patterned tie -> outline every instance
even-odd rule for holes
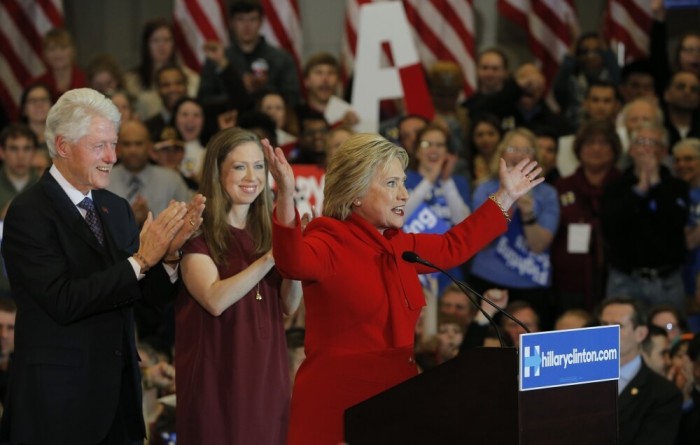
[[[85,197],[77,206],[85,210],[86,210],[86,214],[85,219],[89,227],[97,239],[100,245],[104,246],[104,235],[102,227],[97,215],[95,207],[93,201],[89,198]]]
[[[134,174],[130,179],[128,186],[127,199],[130,203],[140,192],[142,183],[139,177]]]

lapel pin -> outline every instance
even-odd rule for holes
[[[633,387],[630,392],[632,396],[634,396],[638,395],[639,391],[637,387]]]
[[[103,206],[104,207],[101,207],[102,212],[106,214],[109,214],[108,208],[107,208]]]

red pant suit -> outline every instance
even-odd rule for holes
[[[426,267],[404,261],[401,256],[404,251],[414,251],[421,257],[447,270],[462,263],[506,230],[506,222],[499,208],[492,201],[488,201],[469,217],[443,235],[407,234],[400,230],[386,230],[384,235],[362,218],[353,214],[346,222],[323,216],[311,222],[302,236],[298,214],[296,228],[287,228],[274,221],[273,232],[273,249],[276,265],[283,277],[302,280],[306,310],[306,357],[298,372],[293,390],[288,445],[336,445],[343,441],[343,415],[345,409],[416,375],[417,371],[413,358],[414,329],[421,308],[426,302],[416,273],[433,272]]]

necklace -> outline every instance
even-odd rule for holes
[[[263,299],[261,294],[260,291],[260,282],[258,282],[257,287],[255,299],[258,301],[260,301]]]

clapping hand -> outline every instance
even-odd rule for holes
[[[168,256],[172,256],[177,254],[184,244],[199,228],[203,221],[202,214],[205,207],[206,198],[200,194],[196,194],[187,205],[187,211],[184,217],[184,223],[171,242],[167,251]]]

